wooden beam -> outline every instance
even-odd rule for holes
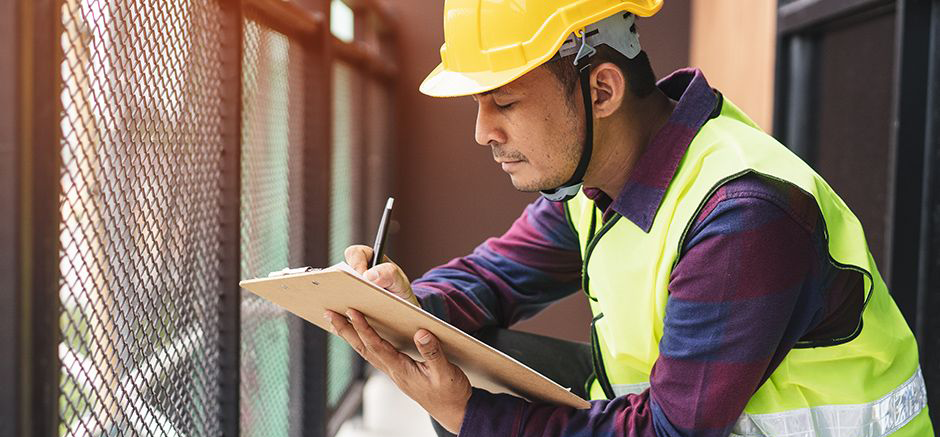
[[[311,35],[315,34],[328,24],[323,14],[299,3],[295,0],[241,0],[245,16],[259,22],[272,29],[282,33],[306,35]]]
[[[376,76],[381,79],[389,80],[394,78],[398,72],[397,66],[391,61],[382,56],[377,51],[374,47],[358,42],[353,42],[349,43],[341,40],[331,35],[332,45],[333,52],[336,58],[353,65],[371,75]]]

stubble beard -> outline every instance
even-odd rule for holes
[[[576,168],[580,157],[582,146],[580,141],[576,140],[566,145],[562,150],[562,158],[560,165],[550,170],[550,174],[546,174],[540,178],[533,180],[517,180],[516,176],[510,175],[511,181],[515,189],[522,192],[535,192],[552,190],[558,188],[569,180]],[[512,159],[516,159],[516,156],[509,155]],[[494,156],[498,156],[494,150]],[[522,159],[526,159],[523,155]]]

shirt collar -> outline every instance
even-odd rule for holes
[[[697,69],[682,69],[671,74],[656,84],[670,98],[678,101],[677,105],[666,123],[652,138],[634,167],[629,178],[620,192],[619,196],[611,202],[603,192],[595,188],[585,188],[585,194],[597,203],[611,205],[605,213],[605,217],[613,210],[632,222],[648,233],[666,191],[674,176],[680,162],[696,134],[704,124],[716,111],[719,95],[710,87],[701,71]]]

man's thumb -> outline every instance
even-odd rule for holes
[[[436,337],[428,331],[424,329],[419,329],[414,337],[415,343],[419,352],[430,367],[434,370],[446,362],[443,355],[440,343]]]

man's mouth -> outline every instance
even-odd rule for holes
[[[523,160],[515,160],[511,161],[496,161],[500,164],[503,171],[508,171],[518,166],[524,162]]]

